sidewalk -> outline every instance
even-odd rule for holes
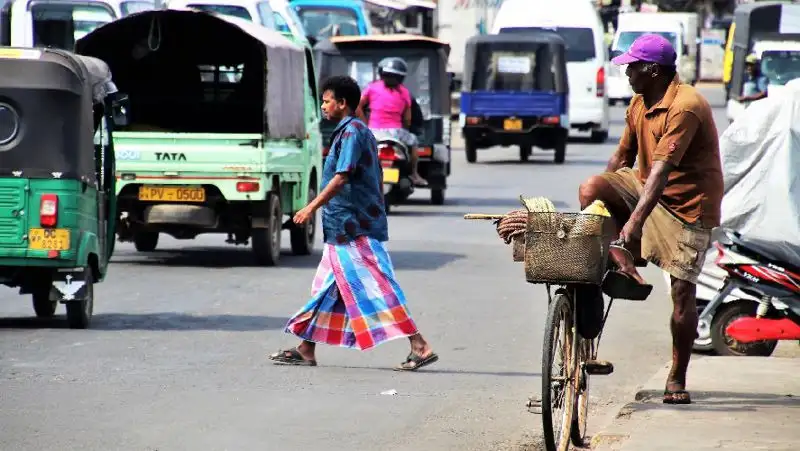
[[[693,404],[680,406],[662,404],[662,396],[669,364],[665,366],[636,393],[635,400],[624,407],[610,425],[592,438],[592,450],[599,451],[703,451],[709,450],[748,451],[754,450],[783,451],[800,450],[800,358],[714,357],[694,356],[690,364],[688,387],[691,393]]]

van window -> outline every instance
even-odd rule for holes
[[[769,78],[769,84],[778,85],[783,85],[796,78],[800,77],[800,51],[796,50],[769,50],[762,53],[761,66],[762,74]]]
[[[261,21],[261,25],[267,28],[271,29],[275,29],[279,31],[284,31],[277,28],[279,20],[277,13],[272,9],[271,5],[267,2],[260,2],[256,4],[256,8],[259,15]]]
[[[567,62],[582,62],[594,60],[597,56],[595,49],[594,35],[591,28],[559,27],[548,28],[536,27],[515,27],[511,28],[502,28],[499,33],[523,33],[533,31],[551,31],[556,33],[565,41],[566,47],[565,51]]]
[[[136,13],[150,10],[155,9],[155,4],[150,2],[142,1],[125,1],[120,3],[120,9],[123,17]]]
[[[303,25],[308,35],[318,38],[327,38],[333,35],[334,29],[338,29],[338,35],[346,36],[351,35],[359,35],[358,19],[354,11],[348,8],[326,7],[298,7],[297,10]]]
[[[11,10],[12,2],[7,2],[0,10],[0,45],[7,46],[11,46]]]
[[[273,16],[276,28],[277,31],[281,32],[285,32],[287,33],[291,31],[289,26],[286,20],[277,12],[273,12]]]
[[[626,52],[635,40],[643,34],[657,34],[668,40],[676,50],[678,46],[677,39],[677,34],[673,32],[662,32],[640,31],[621,31],[613,50],[619,50],[623,52]]]
[[[188,4],[187,7],[190,8],[208,12],[211,12],[223,15],[241,18],[246,20],[253,21],[252,17],[245,7],[238,6],[217,4],[219,5],[207,4]]]
[[[31,8],[33,19],[33,39],[35,47],[50,47],[68,50],[73,50],[76,41],[100,26],[115,20],[113,11],[108,7],[99,4],[87,5],[42,2],[34,4]]]

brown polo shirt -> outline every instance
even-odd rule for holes
[[[723,193],[723,184],[718,135],[709,103],[694,87],[680,83],[676,75],[662,100],[647,110],[641,95],[635,95],[626,112],[626,127],[621,138],[617,152],[623,154],[627,166],[631,167],[637,161],[640,182],[644,185],[655,161],[666,160],[675,166],[671,172],[660,202],[685,222],[708,228],[720,225],[720,210]]]

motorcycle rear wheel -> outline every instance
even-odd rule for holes
[[[750,343],[739,343],[728,335],[725,331],[730,323],[739,318],[744,317],[755,317],[758,304],[754,302],[746,300],[739,300],[734,302],[723,304],[719,307],[711,322],[711,337],[714,350],[719,356],[754,356],[769,357],[774,351],[777,345],[777,340],[767,340]]]

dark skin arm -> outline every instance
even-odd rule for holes
[[[606,170],[608,172],[614,172],[625,167],[632,168],[636,160],[638,147],[635,132],[635,128],[631,126],[630,119],[630,106],[626,113],[626,126],[623,132],[617,151],[610,157]]]
[[[653,163],[651,171],[646,181],[642,195],[619,236],[624,239],[626,244],[641,237],[644,223],[657,204],[666,186],[670,172],[674,169],[673,165],[666,161],[658,160]]]
[[[368,104],[369,103],[367,98],[362,96],[358,106],[356,110],[356,117],[363,122],[366,123],[367,121],[364,111]]]
[[[737,99],[741,102],[746,101],[754,101],[762,99],[767,97],[767,92],[763,91],[765,92],[760,92],[752,95],[746,96],[742,96]]]
[[[318,196],[309,202],[309,204],[294,215],[293,220],[296,224],[303,224],[307,222],[311,219],[318,209],[327,204],[332,198],[336,196],[347,183],[349,179],[348,173],[337,173]]]
[[[411,124],[412,114],[411,108],[407,107],[403,113],[403,123],[405,128],[409,128]]]

